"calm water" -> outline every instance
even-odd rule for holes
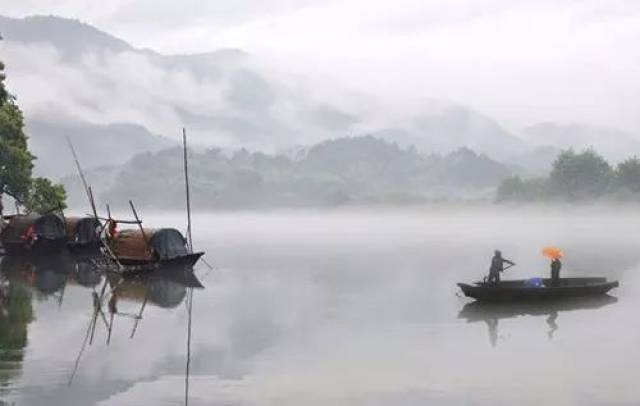
[[[425,208],[398,210],[347,210],[320,212],[227,213],[195,216],[194,236],[196,248],[207,250],[207,260],[218,269],[197,268],[196,275],[205,287],[193,290],[189,405],[477,405],[639,405],[640,387],[636,382],[640,368],[640,210],[564,209],[525,211],[513,210]],[[185,402],[185,371],[187,360],[187,302],[193,281],[176,276],[121,283],[116,317],[111,324],[106,305],[96,321],[91,345],[94,291],[99,293],[106,278],[87,267],[64,259],[29,265],[5,258],[2,262],[2,289],[4,296],[0,311],[0,398],[8,405],[179,405]],[[622,280],[610,298],[552,306],[478,307],[458,295],[455,282],[479,279],[486,271],[493,250],[501,247],[505,256],[519,263],[506,277],[546,276],[548,264],[538,251],[549,244],[561,246],[566,252],[563,275],[601,275]],[[183,224],[182,217],[146,214],[145,221],[155,224]]]

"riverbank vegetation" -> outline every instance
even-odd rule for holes
[[[551,202],[555,201],[576,202],[585,202],[599,200],[626,201],[640,201],[640,158],[633,156],[614,166],[608,162],[594,150],[588,149],[578,153],[572,150],[563,151],[554,162],[548,177],[540,178],[526,179],[516,176],[504,180],[497,189],[496,198],[497,202]]]
[[[24,130],[24,118],[15,98],[7,89],[5,85],[4,64],[0,61],[0,204],[3,194],[9,195],[27,212],[35,212],[40,213],[65,208],[65,188],[61,185],[55,184],[45,178],[32,176],[35,157],[28,149],[28,138]]]

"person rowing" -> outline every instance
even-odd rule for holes
[[[500,272],[503,272],[505,269],[504,264],[506,263],[512,266],[516,264],[512,261],[502,257],[502,254],[500,250],[495,250],[494,255],[492,259],[490,268],[489,273],[488,282],[491,283],[496,284],[500,282]]]

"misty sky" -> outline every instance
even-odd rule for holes
[[[374,94],[402,107],[423,99],[438,99],[468,105],[495,117],[508,127],[515,128],[541,121],[578,122],[614,127],[640,132],[640,47],[636,44],[640,34],[640,1],[603,1],[435,0],[327,0],[240,0],[230,1],[112,0],[108,1],[34,0],[3,0],[0,14],[17,17],[34,14],[51,14],[78,18],[116,35],[139,47],[148,47],[164,53],[202,52],[228,47],[241,48],[280,68]]]

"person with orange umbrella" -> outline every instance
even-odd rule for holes
[[[551,280],[552,286],[558,286],[560,283],[560,271],[562,267],[562,264],[560,260],[563,256],[563,251],[555,247],[545,247],[542,252],[543,255],[551,260],[550,266],[551,270]]]

